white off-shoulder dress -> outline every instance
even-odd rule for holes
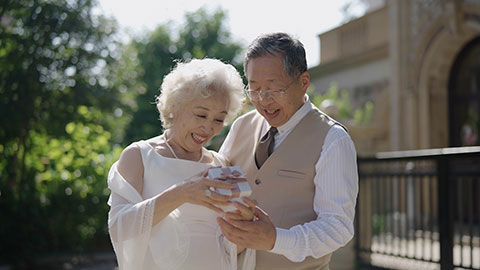
[[[214,166],[225,166],[225,160],[218,154],[213,151],[214,161],[208,164],[186,160],[163,157],[145,140],[133,143],[140,149],[144,168],[144,179],[142,195],[138,193],[118,172],[116,163],[112,165],[108,178],[108,186],[111,192],[108,203],[111,207],[109,213],[108,224],[110,236],[116,255],[120,270],[193,269],[209,269],[230,270],[237,269],[237,257],[236,246],[223,237],[216,219],[219,215],[215,212],[205,207],[187,203],[179,207],[153,227],[152,223],[156,196],[166,189]],[[242,269],[254,269],[255,261],[255,254],[253,250],[247,249]]]

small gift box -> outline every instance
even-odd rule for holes
[[[244,204],[240,198],[245,197],[252,195],[252,190],[245,177],[244,177],[242,169],[238,166],[230,166],[232,167],[213,168],[209,169],[208,174],[208,178],[226,181],[235,184],[235,188],[230,190],[231,189],[216,189],[215,191],[220,194],[233,197],[232,201],[236,201]],[[220,206],[225,211],[235,211],[236,209],[232,204],[227,206]]]
[[[242,169],[238,166],[231,166],[229,167],[210,168],[208,172],[208,177],[211,179],[218,179],[222,180],[228,178],[235,178],[242,177],[243,173]]]
[[[246,179],[243,175],[242,169],[238,166],[230,166],[232,167],[213,168],[209,169],[208,174],[209,179],[214,179],[223,180],[232,183],[236,184],[235,189],[229,190],[231,189],[217,189],[216,192],[223,195],[230,196],[236,198],[240,198],[246,196],[250,196],[252,192],[251,188]]]

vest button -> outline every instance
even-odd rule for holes
[[[257,179],[255,181],[256,186],[257,185],[261,184],[261,180]]]

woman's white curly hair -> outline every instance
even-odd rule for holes
[[[165,128],[171,128],[174,113],[187,102],[196,99],[200,99],[218,95],[223,95],[227,97],[228,101],[228,109],[225,123],[227,123],[235,117],[239,112],[242,106],[244,100],[244,96],[243,92],[244,86],[243,82],[238,72],[232,65],[224,63],[216,59],[205,58],[203,59],[193,59],[188,62],[178,62],[173,70],[165,76],[160,89],[161,94],[156,99],[157,108],[160,114],[160,118]]]

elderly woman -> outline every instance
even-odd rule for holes
[[[228,165],[226,160],[213,151],[208,151],[204,146],[211,138],[220,132],[224,124],[235,116],[240,110],[243,100],[243,82],[234,67],[214,59],[196,59],[186,63],[179,63],[164,79],[161,89],[161,94],[157,99],[157,105],[163,125],[167,128],[162,135],[133,143],[124,149],[118,162],[112,165],[108,179],[108,185],[111,191],[108,227],[120,269],[237,269],[237,253],[244,248],[238,248],[223,237],[215,218],[225,214],[221,207],[229,203],[232,198],[216,193],[214,188],[232,189],[233,185],[223,181],[207,179],[205,175],[208,168]],[[242,219],[252,219],[251,211],[237,204],[237,218]],[[255,259],[253,251],[248,250],[242,267],[253,269]]]

